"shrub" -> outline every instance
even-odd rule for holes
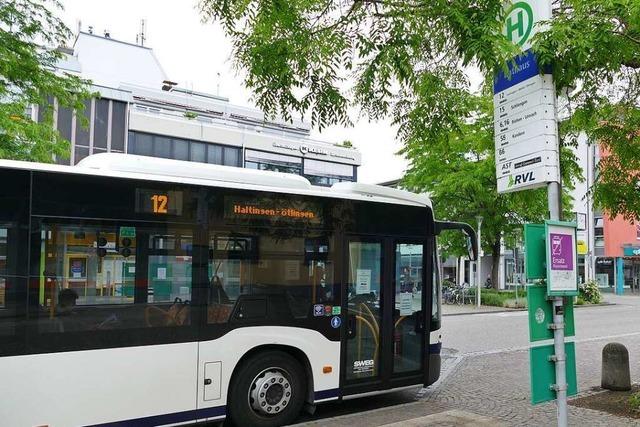
[[[591,304],[599,304],[602,300],[602,296],[597,281],[591,280],[579,286],[579,299],[583,299],[584,303]]]
[[[637,393],[634,393],[629,397],[628,402],[630,407],[633,411],[638,412],[640,411],[640,392],[635,392]]]
[[[442,283],[442,288],[445,289],[451,289],[455,288],[456,285],[451,281],[445,279]]]
[[[510,302],[515,306],[515,301],[516,295],[515,291],[503,291],[492,289],[481,289],[481,301],[482,305],[503,307],[507,307]],[[520,300],[518,305],[524,305],[524,299],[526,299],[526,289],[518,289],[518,296]],[[473,287],[468,290],[471,297],[475,298],[476,287]]]

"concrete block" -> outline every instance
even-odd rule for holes
[[[626,391],[631,389],[629,359],[629,354],[627,349],[622,343],[609,343],[602,349],[602,362],[601,387],[605,389],[620,391]]]

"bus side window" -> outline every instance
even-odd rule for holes
[[[24,321],[23,316],[18,316],[17,311],[19,306],[24,304],[19,298],[22,293],[20,288],[26,287],[26,277],[20,277],[17,273],[16,262],[21,258],[18,254],[19,242],[16,241],[16,226],[12,224],[4,224],[0,223],[0,348],[5,344],[5,339],[16,337],[16,328],[19,322]]]
[[[48,223],[42,226],[38,283],[38,330],[42,333],[59,333],[116,329],[179,326],[190,325],[191,273],[191,233],[177,230],[165,230],[158,232],[143,229],[130,225],[115,226]]]
[[[118,232],[115,228],[60,224],[47,224],[42,227],[42,235],[40,249],[39,305],[40,309],[38,325],[40,332],[73,332],[87,330],[112,329],[121,326],[121,317],[113,306],[133,305],[134,277],[130,271],[135,270],[136,250],[135,236],[119,238]]]
[[[330,251],[334,239],[322,236],[309,236],[297,235],[278,236],[276,230],[260,229],[261,233],[254,235],[240,235],[232,236],[221,233],[211,233],[210,242],[209,279],[207,319],[209,324],[262,318],[274,321],[283,321],[313,317],[313,306],[320,304],[331,306],[336,298],[333,264]],[[250,310],[249,307],[265,307],[258,310]]]

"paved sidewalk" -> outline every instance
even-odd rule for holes
[[[433,386],[417,393],[415,402],[331,418],[312,421],[300,425],[341,427],[418,426],[456,426],[479,425],[530,426],[547,426],[556,424],[556,407],[554,402],[534,406],[530,405],[529,378],[529,357],[527,349],[516,349],[502,352],[480,352],[463,355],[451,354],[445,357],[442,378]],[[591,393],[600,384],[601,349],[610,341],[622,342],[629,349],[631,360],[631,377],[634,382],[640,381],[640,365],[637,361],[640,354],[640,333],[609,339],[585,339],[576,341],[578,382],[580,395]],[[619,417],[597,411],[569,405],[569,425],[582,427],[600,426],[613,427],[638,425],[637,420]],[[461,418],[457,418],[451,411],[461,411]],[[480,420],[474,424],[464,417]]]
[[[452,426],[485,427],[501,427],[506,425],[492,418],[481,416],[467,412],[458,410],[450,410],[439,413],[390,424],[386,424],[381,427],[412,427],[435,426]]]
[[[553,425],[556,421],[556,407],[553,402],[534,406],[530,405],[528,350],[519,350],[510,352],[479,354],[464,357],[436,389],[427,391],[424,397],[425,402],[430,403],[446,404],[469,412],[493,417],[505,422],[510,426],[532,426]],[[610,340],[585,341],[577,343],[576,347],[578,364],[577,368],[579,388],[580,393],[588,393],[600,384],[601,358],[592,356],[601,354],[602,347]],[[638,426],[637,421],[583,408],[579,408],[569,405],[570,425],[581,426]],[[637,360],[640,343],[640,335],[616,338],[615,341],[625,344],[630,351],[632,360]],[[640,377],[640,365],[636,362],[631,364],[631,379],[637,381]]]

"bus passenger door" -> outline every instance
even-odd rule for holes
[[[354,385],[354,392],[358,392],[364,386],[379,382],[382,377],[382,349],[383,315],[382,306],[384,286],[383,273],[383,256],[384,242],[380,240],[359,240],[353,239],[348,242],[347,251],[347,275],[346,338],[343,349],[345,363],[344,370],[344,381],[347,386]]]
[[[393,290],[392,319],[393,341],[391,350],[393,363],[392,368],[392,383],[400,381],[407,376],[411,378],[412,374],[421,376],[424,369],[424,351],[426,347],[425,338],[425,307],[424,288],[423,254],[424,244],[397,241],[393,243],[394,260],[393,279],[392,286]]]
[[[343,342],[343,379],[345,394],[355,394],[422,383],[426,368],[425,349],[425,309],[427,291],[423,289],[424,279],[423,258],[424,244],[419,241],[398,240],[389,238],[377,240],[362,240],[354,238],[348,241],[346,253],[346,275],[347,291],[345,316],[346,336]]]

